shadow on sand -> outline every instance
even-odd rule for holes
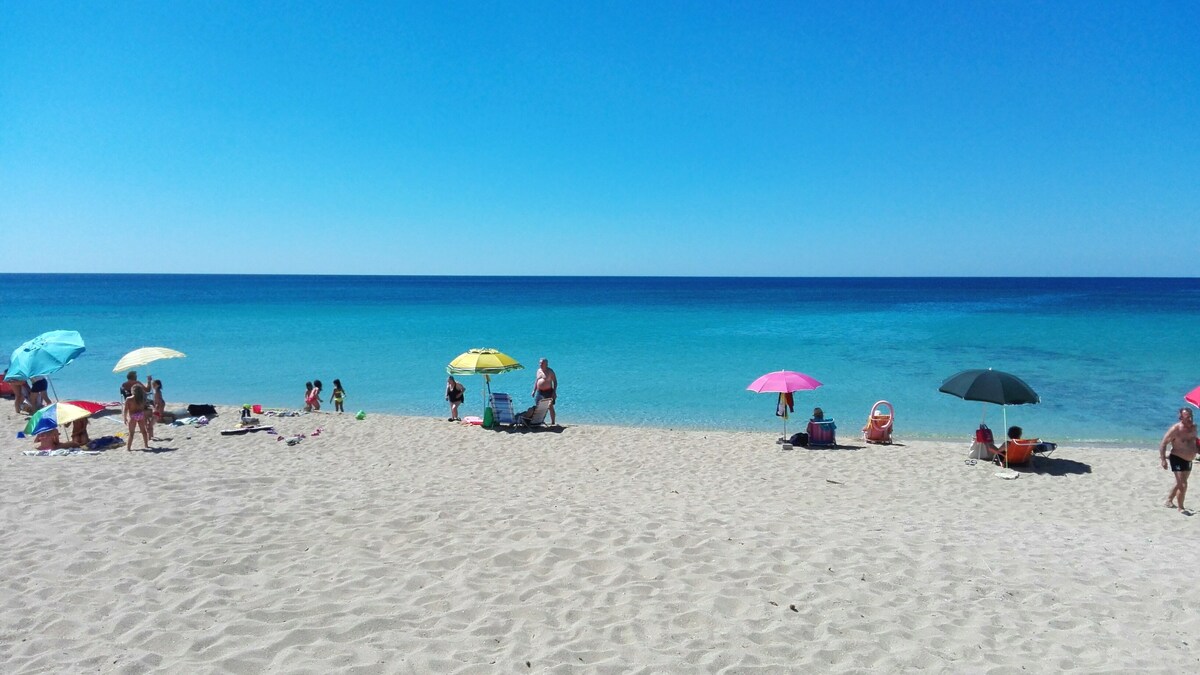
[[[552,426],[544,425],[528,426],[517,425],[513,426],[497,427],[493,430],[509,433],[516,433],[520,434],[531,433],[535,433],[539,434],[546,433],[553,433],[558,434],[563,433],[566,427],[559,425]]]
[[[1085,463],[1070,459],[1049,457],[1038,457],[1033,460],[1028,467],[1013,467],[1022,472],[1053,476],[1076,475],[1090,474],[1092,471],[1091,466]]]

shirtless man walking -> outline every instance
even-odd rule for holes
[[[1164,436],[1160,445],[1161,464],[1164,470],[1169,468],[1173,473],[1175,482],[1168,496],[1165,506],[1176,508],[1181,512],[1185,510],[1184,501],[1193,461],[1197,454],[1197,429],[1194,423],[1192,409],[1184,407],[1179,409],[1179,421],[1170,427]],[[1169,443],[1172,451],[1168,457],[1166,449]]]
[[[547,359],[543,358],[539,360],[539,365],[532,394],[536,403],[547,398],[550,402],[548,410],[551,425],[556,425],[555,402],[558,382],[555,372],[549,367]]]

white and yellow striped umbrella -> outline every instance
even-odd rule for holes
[[[186,356],[184,353],[163,347],[143,347],[130,352],[121,358],[113,369],[114,373],[132,369],[161,359],[182,358]]]

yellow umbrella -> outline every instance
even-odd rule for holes
[[[522,365],[511,357],[497,350],[488,348],[489,349],[471,349],[452,360],[447,367],[447,372],[452,375],[461,375],[482,374],[487,375],[504,373],[513,370],[523,369]]]
[[[130,352],[121,358],[113,369],[114,373],[135,368],[162,359],[186,357],[184,353],[161,347],[144,347]]]
[[[471,349],[452,360],[446,369],[450,375],[466,375],[481,374],[485,376],[485,382],[490,394],[490,375],[503,373],[524,368],[521,364],[511,357],[495,349],[487,348],[483,349]]]

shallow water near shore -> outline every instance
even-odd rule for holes
[[[775,396],[745,392],[746,384],[765,371],[785,369],[807,372],[825,384],[818,390],[797,393],[792,432],[817,404],[839,421],[839,434],[856,436],[875,400],[887,399],[896,407],[899,436],[965,439],[984,416],[994,430],[1003,426],[1001,409],[937,393],[941,381],[961,369],[990,367],[1020,375],[1043,397],[1041,405],[1008,407],[1007,419],[1033,436],[1102,444],[1154,444],[1200,376],[1190,341],[1200,286],[1196,279],[589,278],[143,275],[0,275],[0,363],[23,341],[52,328],[79,330],[89,346],[84,356],[51,378],[59,397],[113,400],[123,376],[110,371],[122,354],[141,346],[168,346],[188,353],[187,359],[159,362],[141,370],[163,379],[168,404],[194,402],[300,407],[307,380],[321,379],[328,399],[333,378],[340,378],[347,389],[346,409],[444,417],[445,364],[468,347],[496,347],[525,363],[527,370],[494,377],[492,389],[511,393],[519,405],[528,400],[537,359],[546,356],[560,377],[559,422],[779,432],[783,421],[774,416]],[[481,414],[484,379],[468,376],[465,414]]]

